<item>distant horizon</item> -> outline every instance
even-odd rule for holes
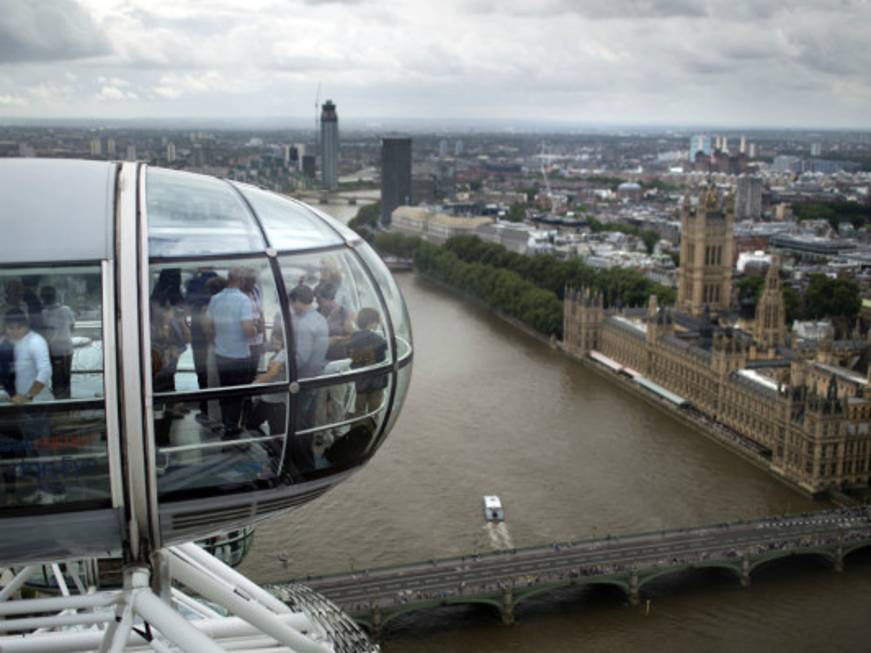
[[[342,118],[341,106],[337,103],[340,129],[357,132],[376,131],[411,131],[432,134],[441,131],[448,133],[472,132],[561,133],[575,134],[635,130],[654,133],[673,132],[681,134],[685,132],[721,132],[753,134],[762,132],[831,133],[871,133],[871,127],[828,127],[817,125],[753,125],[704,123],[632,122],[602,122],[555,120],[507,119],[473,120],[461,118],[396,118],[380,117]],[[222,130],[243,129],[259,131],[291,130],[296,131],[315,131],[314,118],[273,115],[261,116],[222,116],[204,117],[179,115],[164,117],[61,117],[0,116],[0,127],[71,127],[110,128],[114,126],[145,129],[189,129],[193,128]]]

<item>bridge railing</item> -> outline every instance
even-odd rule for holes
[[[447,567],[467,564],[469,561],[484,562],[491,560],[498,560],[508,555],[524,557],[530,554],[547,552],[555,547],[579,548],[596,544],[618,544],[630,542],[635,539],[642,539],[656,537],[665,540],[676,535],[695,533],[703,534],[707,531],[727,532],[733,528],[811,519],[817,520],[830,517],[843,518],[851,516],[871,516],[871,508],[863,506],[822,511],[796,513],[788,515],[763,517],[756,519],[717,523],[706,525],[663,530],[664,529],[615,535],[608,534],[604,537],[559,541],[546,544],[486,552],[477,552],[460,556],[453,556],[399,564],[365,568],[351,573],[358,576],[362,574],[374,576],[413,570],[427,564],[436,567]],[[288,583],[315,583],[349,577],[349,572],[336,572],[338,573],[312,575],[288,581]]]

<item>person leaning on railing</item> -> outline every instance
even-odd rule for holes
[[[285,433],[286,427],[286,416],[287,406],[280,393],[276,395],[268,394],[260,395],[254,402],[246,424],[248,429],[258,429],[264,422],[268,423],[270,435],[277,435]],[[280,349],[269,357],[267,369],[256,377],[254,381],[255,384],[264,384],[280,381],[286,378],[287,354],[282,341]],[[281,337],[276,335],[275,339]]]
[[[380,314],[373,308],[362,308],[358,314],[357,321],[358,330],[352,336],[349,343],[349,350],[352,361],[351,369],[370,367],[384,361],[386,357],[387,344],[384,338],[376,331],[380,323]],[[356,391],[355,412],[359,415],[378,409],[383,401],[383,393],[388,381],[387,374],[367,377],[356,381]]]

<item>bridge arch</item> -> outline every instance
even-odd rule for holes
[[[365,629],[370,636],[374,634],[372,624],[370,620],[366,618],[358,617],[353,617],[354,622]]]
[[[871,540],[867,541],[861,542],[855,544],[848,547],[844,547],[842,557],[845,558],[849,555],[856,552],[861,551],[865,549],[871,548]]]
[[[726,570],[732,574],[739,582],[741,578],[740,568],[725,562],[712,562],[710,563],[685,565],[681,566],[670,567],[648,575],[639,576],[639,590],[654,580],[670,575],[688,571],[697,571],[709,569],[721,569]]]
[[[760,568],[770,563],[777,561],[791,558],[810,557],[822,558],[832,565],[836,563],[836,557],[833,552],[825,549],[813,548],[806,549],[775,551],[755,559],[750,562],[749,569],[749,573],[752,574]]]
[[[515,588],[514,593],[515,598],[511,606],[516,607],[532,598],[568,587],[582,587],[599,585],[617,587],[627,596],[629,595],[629,587],[628,583],[617,579],[599,579],[592,577],[579,577],[581,578],[570,579],[532,588],[525,592],[521,589]]]
[[[471,597],[455,596],[442,599],[428,601],[424,602],[407,604],[395,610],[388,608],[382,608],[382,612],[383,616],[380,623],[381,630],[392,621],[401,616],[415,612],[430,610],[446,606],[455,605],[485,605],[494,609],[497,615],[501,615],[502,605],[499,600],[482,598]],[[359,618],[357,622],[366,627],[371,631],[372,627],[370,622]]]

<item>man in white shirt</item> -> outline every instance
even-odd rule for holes
[[[18,405],[37,401],[50,401],[54,399],[50,389],[52,377],[52,369],[48,345],[43,337],[30,329],[27,316],[20,308],[13,308],[6,311],[4,327],[6,336],[14,345],[15,393],[11,400]]]
[[[15,380],[12,402],[22,405],[34,402],[52,401],[54,397],[51,392],[52,370],[48,344],[42,336],[31,330],[27,314],[20,308],[9,308],[5,314],[4,326],[6,339],[13,343]],[[51,426],[46,413],[26,411],[16,416],[15,424],[21,436],[23,453],[39,454],[32,450],[34,441],[50,437]],[[51,478],[27,466],[24,477],[31,477],[28,482],[32,492],[22,499],[27,503],[63,501],[65,496],[62,486],[57,478]],[[7,483],[15,484],[13,479],[6,479]]]

